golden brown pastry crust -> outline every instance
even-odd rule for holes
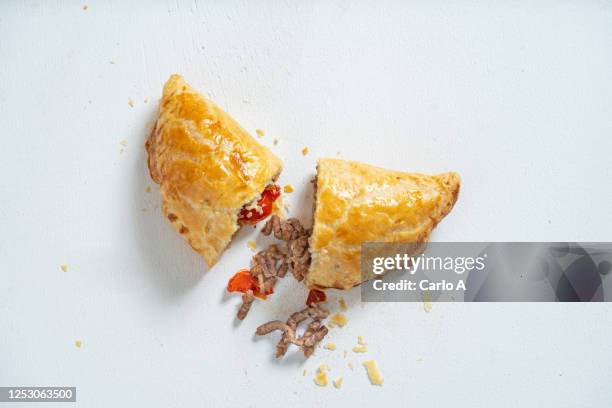
[[[246,204],[257,198],[269,182],[277,178],[282,168],[282,162],[268,149],[257,142],[235,121],[215,104],[194,90],[178,75],[174,75],[165,83],[156,124],[146,143],[149,171],[154,181],[160,185],[163,212],[175,228],[206,261],[209,266],[213,266],[239,227],[237,221],[239,210]]]
[[[388,170],[365,164],[335,159],[321,159],[318,164],[316,200],[313,230],[310,240],[312,262],[305,283],[310,287],[348,289],[362,282],[360,266],[361,242],[426,242],[432,230],[442,218],[449,213],[457,199],[460,187],[460,177],[455,173],[446,173],[434,176]]]

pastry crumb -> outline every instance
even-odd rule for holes
[[[367,342],[365,342],[362,336],[358,336],[358,343],[359,345],[363,345],[363,346],[367,345]]]
[[[324,387],[328,385],[328,382],[327,371],[329,371],[329,367],[325,364],[321,364],[318,368],[317,372],[315,375],[314,379],[314,383],[318,386]]]
[[[261,138],[265,136],[265,131],[261,129],[256,129],[256,132],[257,136]]]
[[[353,347],[352,351],[355,353],[365,353],[367,350],[367,346],[363,345],[359,346],[357,346]]]
[[[132,98],[128,98],[128,104],[130,107],[134,107],[134,100]]]
[[[128,143],[127,139],[123,139],[119,142],[121,146],[126,147],[127,147]]]
[[[145,188],[145,192],[147,193],[150,193],[151,192],[151,188],[152,187],[148,186]]]
[[[308,147],[304,147],[302,150],[302,155],[305,156],[309,153],[309,149]]]
[[[337,347],[335,343],[329,343],[325,345],[324,348],[328,350],[332,351],[336,350]]]
[[[367,374],[372,385],[383,385],[384,379],[381,374],[377,366],[376,361],[372,360],[368,360],[363,362],[363,366],[365,367]]]
[[[425,312],[428,313],[431,311],[433,306],[431,300],[431,296],[428,292],[424,292],[422,295],[423,303],[423,307]]]
[[[276,145],[274,146],[278,145],[279,139],[275,138],[273,141],[273,145]]]
[[[338,299],[338,303],[339,303],[340,310],[344,312],[344,311],[348,310],[347,304],[346,303],[343,297],[342,297]]]
[[[60,267],[62,271],[63,272],[67,272],[69,268],[70,267],[66,264],[62,264],[61,266],[60,264]]]
[[[342,386],[343,382],[343,378],[341,377],[340,377],[333,380],[333,385],[336,389],[340,389]]]
[[[82,6],[82,10],[85,11],[89,10],[88,9],[88,5],[86,4]]]
[[[290,184],[288,184],[284,186],[283,191],[286,193],[290,193],[294,192],[294,189],[292,185]]]
[[[328,385],[328,381],[327,374],[324,372],[320,372],[316,374],[315,373],[314,382],[314,383],[318,386],[324,387]]]
[[[247,245],[252,251],[256,251],[257,248],[256,243],[255,241],[251,240],[250,239],[247,243]]]
[[[348,322],[348,320],[345,315],[341,314],[342,313],[338,313],[330,317],[330,320],[329,324],[332,328],[336,326],[341,327],[345,326]]]
[[[75,343],[75,347],[80,348],[82,347],[82,341],[80,340],[75,340],[74,345]]]

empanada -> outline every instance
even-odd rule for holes
[[[280,188],[273,184],[281,172],[282,162],[268,149],[260,144],[226,113],[215,104],[194,90],[179,75],[174,75],[165,83],[156,124],[146,143],[149,170],[153,180],[160,185],[163,212],[173,226],[206,261],[210,267],[215,264],[241,223],[253,223],[269,215],[274,201],[280,194]]]
[[[455,173],[445,173],[435,176],[393,171],[365,164],[336,159],[323,159],[318,162],[313,230],[309,242],[311,257],[311,263],[306,279],[307,286],[314,288],[329,288],[348,289],[361,283],[366,278],[361,275],[360,265],[361,243],[368,242],[422,243],[427,241],[432,230],[451,210],[457,199],[460,187],[460,177]]]

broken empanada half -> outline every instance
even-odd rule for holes
[[[348,289],[370,278],[361,274],[360,266],[361,244],[367,242],[422,243],[427,241],[433,228],[450,212],[458,197],[460,186],[460,175],[451,172],[433,176],[388,170],[366,164],[336,159],[321,159],[318,163],[316,184],[314,221],[312,234],[310,238],[311,263],[305,282],[311,288],[327,288]]]
[[[149,171],[153,180],[160,185],[163,213],[173,226],[206,261],[209,267],[216,263],[241,223],[254,223],[270,214],[275,200],[280,194],[280,189],[273,184],[281,172],[282,162],[270,150],[259,143],[244,130],[237,122],[214,103],[193,89],[178,75],[172,75],[165,84],[156,123],[146,143]]]

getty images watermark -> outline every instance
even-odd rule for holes
[[[612,243],[544,243],[538,242],[454,243],[435,243],[424,244],[367,243],[362,245],[361,271],[364,282],[361,286],[362,300],[374,302],[422,301],[424,293],[432,301],[464,301],[469,302],[496,301],[543,301],[548,302],[563,301],[612,301],[612,277],[608,277],[612,269]]]

